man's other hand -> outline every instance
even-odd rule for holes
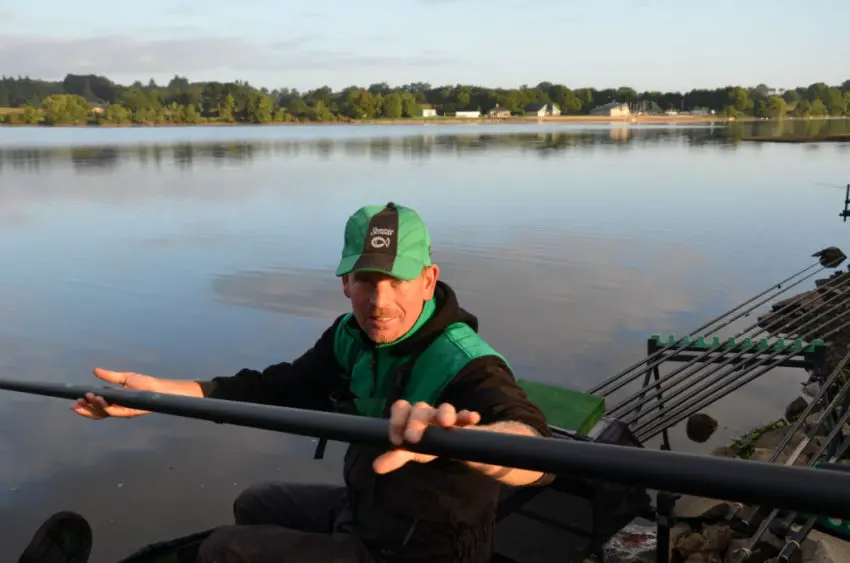
[[[458,412],[452,404],[444,403],[437,408],[423,402],[412,405],[404,400],[399,400],[393,404],[390,415],[389,434],[390,441],[397,446],[401,446],[405,443],[418,443],[421,439],[426,428],[432,425],[436,425],[448,428],[457,427],[467,427],[477,425],[481,419],[480,414],[474,411],[462,410]],[[404,449],[394,449],[383,454],[374,461],[373,468],[378,474],[386,474],[399,468],[411,461],[419,463],[426,463],[432,461],[436,456],[412,452]]]

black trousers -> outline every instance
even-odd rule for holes
[[[348,531],[347,524],[349,519],[344,488],[319,485],[291,485],[283,483],[267,483],[247,488],[234,502],[235,525],[221,527],[211,534],[200,547],[197,563],[374,563],[374,559],[360,540]]]

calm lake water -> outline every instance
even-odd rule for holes
[[[820,185],[850,183],[850,151],[846,145],[747,144],[725,126],[622,126],[529,125],[236,127],[109,129],[0,129],[0,373],[2,377],[94,384],[93,366],[140,372],[168,378],[208,378],[291,359],[305,350],[347,305],[334,274],[346,217],[362,204],[394,201],[417,208],[431,227],[436,261],[466,307],[480,317],[483,335],[509,358],[520,376],[585,390],[645,355],[646,338],[654,332],[682,334],[813,262],[812,253],[829,245],[844,247],[850,227],[840,221],[844,191]],[[331,444],[325,461],[312,461],[313,440],[156,414],[132,420],[89,421],[71,413],[69,401],[0,392],[0,523],[0,560],[14,561],[41,521],[57,510],[78,510],[94,525],[94,562],[110,562],[146,543],[231,521],[231,501],[244,486],[264,479],[337,480],[343,444]],[[722,422],[711,443],[697,446],[674,433],[676,450],[702,451],[778,416],[799,390],[801,371],[777,370],[707,410]],[[752,316],[729,328],[730,333],[755,321]]]

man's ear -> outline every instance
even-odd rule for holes
[[[425,300],[429,300],[433,298],[436,287],[436,283],[439,276],[439,267],[435,264],[425,267],[423,273],[425,285]]]
[[[341,280],[343,289],[343,292],[346,298],[351,298],[349,286],[349,274],[345,274],[341,276]]]

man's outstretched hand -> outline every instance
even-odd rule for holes
[[[448,428],[476,426],[482,418],[477,412],[465,410],[457,411],[453,405],[445,403],[436,408],[423,402],[412,405],[408,401],[400,400],[393,404],[390,415],[390,441],[397,446],[401,446],[405,443],[418,443],[421,439],[426,428],[432,425],[436,425]],[[409,462],[427,463],[438,457],[432,455],[417,453],[402,449],[396,449],[387,452],[378,457],[373,464],[374,470],[380,474],[388,473],[397,469]]]
[[[109,404],[103,397],[88,392],[84,398],[80,398],[72,405],[71,410],[84,417],[97,420],[112,417],[118,417],[125,418],[139,416],[150,412],[116,405]],[[156,383],[156,378],[147,375],[128,372],[119,372],[98,368],[94,368],[94,375],[106,382],[119,386],[118,389],[128,389],[142,391],[154,391]]]

